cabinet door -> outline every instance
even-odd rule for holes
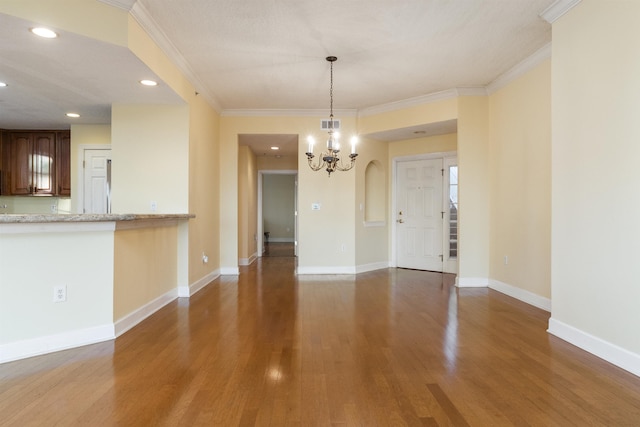
[[[56,190],[55,183],[55,133],[33,133],[33,151],[32,155],[33,175],[33,193],[38,195],[49,194],[54,194]]]
[[[57,134],[56,147],[56,171],[57,195],[62,196],[71,196],[71,185],[70,148],[70,132],[60,132]]]
[[[10,171],[9,175],[10,185],[10,194],[15,195],[24,195],[31,194],[32,188],[32,141],[30,133],[11,133],[10,156]]]
[[[6,195],[10,194],[9,181],[9,172],[11,168],[10,157],[10,134],[4,131],[0,131],[0,147],[0,155],[2,159],[0,163],[0,195]]]

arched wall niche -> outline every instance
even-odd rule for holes
[[[385,221],[385,176],[382,164],[376,160],[372,160],[367,165],[365,171],[365,213],[364,218],[365,222],[378,222]]]

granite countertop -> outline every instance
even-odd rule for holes
[[[154,220],[171,219],[188,219],[195,218],[195,214],[0,214],[0,223],[44,223],[67,222],[96,222],[119,221]]]

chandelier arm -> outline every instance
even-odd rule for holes
[[[319,157],[317,163],[314,165],[312,161],[314,156],[311,154],[312,155],[307,154],[309,167],[314,171],[317,171],[323,168],[324,168],[326,162],[321,158],[323,157]]]
[[[351,170],[355,165],[355,161],[357,156],[358,155],[354,153],[349,156],[350,158],[350,163],[346,166],[345,167],[342,161],[336,163],[335,168],[336,170],[341,171],[346,171]]]

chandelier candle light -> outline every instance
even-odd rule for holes
[[[355,135],[351,140],[351,146],[350,163],[345,166],[340,160],[338,156],[340,152],[339,133],[335,131],[334,127],[333,110],[333,64],[338,58],[334,56],[329,56],[325,58],[330,64],[330,107],[329,126],[327,144],[327,151],[321,154],[317,162],[313,163],[314,156],[313,149],[315,142],[313,136],[308,136],[308,150],[306,154],[310,168],[315,171],[325,168],[329,176],[335,171],[348,171],[354,167],[357,155],[356,150],[357,137]]]

